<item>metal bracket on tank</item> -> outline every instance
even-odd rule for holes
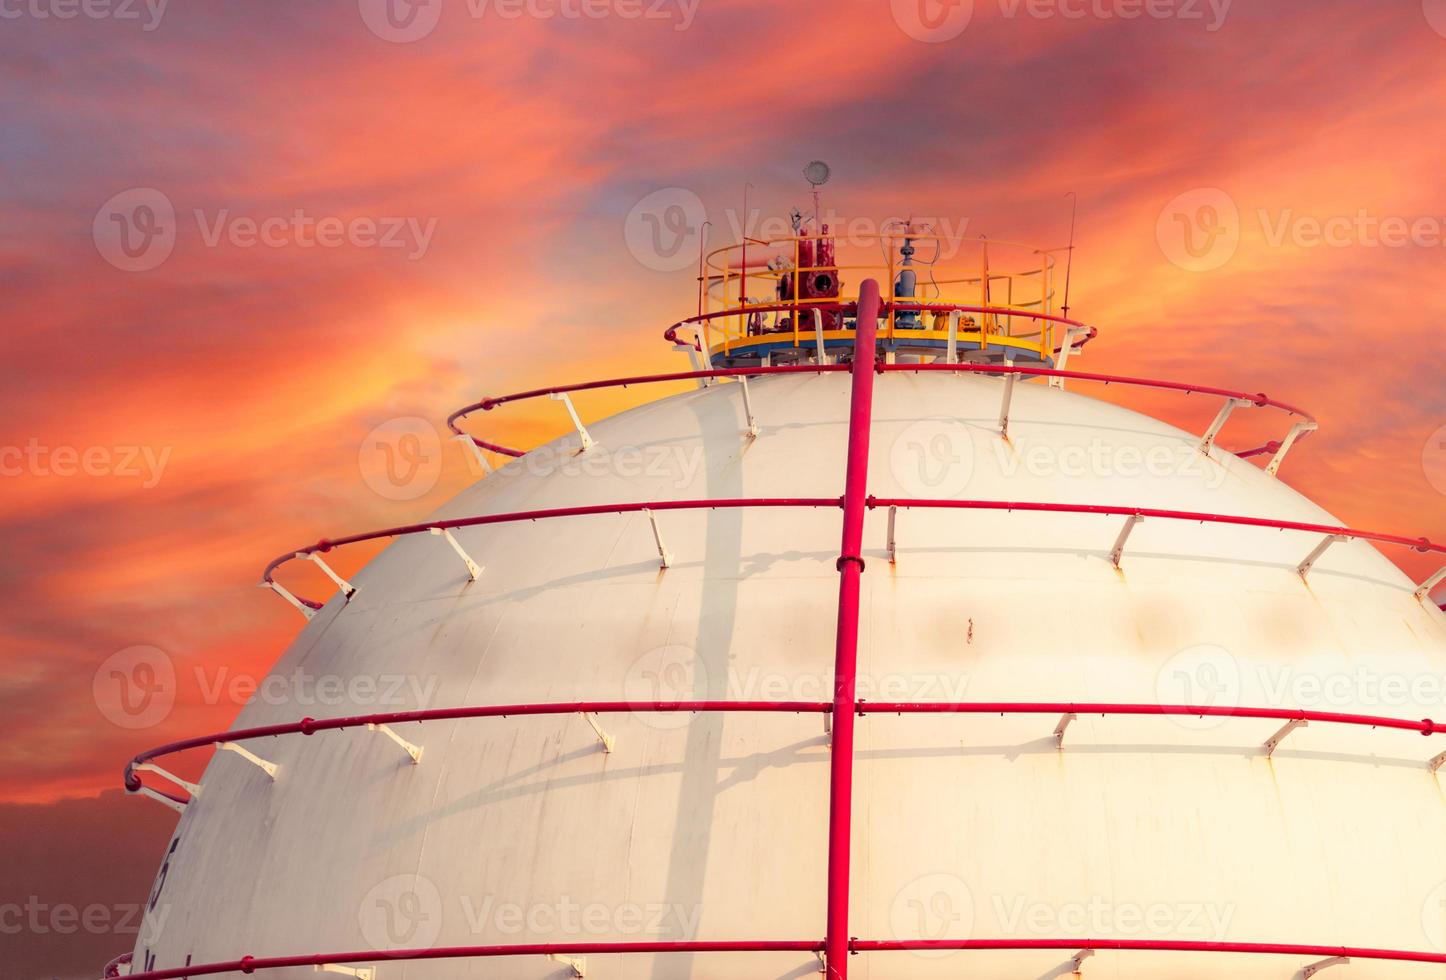
[[[355,968],[338,964],[316,964],[313,972],[328,972],[346,975],[358,978],[362,980],[374,980],[375,974],[375,967],[363,967]]]
[[[366,727],[370,731],[379,731],[386,735],[401,747],[410,757],[413,765],[418,764],[424,748],[413,744],[400,736],[386,724],[368,723]]]
[[[277,764],[267,761],[252,753],[244,747],[234,742],[222,742],[216,747],[220,750],[226,750],[234,752],[263,770],[273,781],[278,770]]]
[[[1296,568],[1297,573],[1305,580],[1314,565],[1334,543],[1345,539],[1345,535],[1333,534],[1327,536]]]
[[[430,534],[443,536],[462,560],[468,569],[470,579],[476,581],[483,572],[483,567],[474,562],[457,541],[449,529],[434,527],[429,528]]]
[[[1439,754],[1428,761],[1427,765],[1430,772],[1438,772],[1446,763],[1446,750]]]
[[[263,581],[257,585],[262,588],[269,588],[298,610],[308,621],[313,617],[316,611],[305,604],[292,593],[279,583],[274,581]]]
[[[958,329],[962,314],[958,309],[950,312],[948,323],[948,337],[946,351],[945,362],[951,364],[958,363],[957,346]]]
[[[823,319],[821,310],[814,308],[812,312],[814,326],[816,349],[816,361],[820,366],[828,363],[823,331]]]
[[[1081,973],[1084,960],[1095,955],[1095,950],[1087,948],[1081,950],[1073,956],[1071,960],[1072,966],[1072,973],[1078,977]]]
[[[1286,737],[1298,728],[1308,727],[1308,721],[1304,719],[1292,719],[1283,726],[1263,744],[1264,755],[1268,758],[1273,756],[1273,752]]]
[[[350,599],[357,591],[356,587],[335,573],[324,561],[319,555],[313,552],[296,552],[294,558],[311,560],[336,584],[346,599]]]
[[[1329,967],[1339,965],[1345,965],[1350,963],[1350,958],[1346,956],[1335,956],[1312,963],[1304,967],[1302,971],[1304,980],[1309,980],[1318,972]]]
[[[648,516],[659,555],[662,568],[670,568],[674,556],[667,549],[664,542],[655,512],[650,509],[645,509],[644,513]]]
[[[757,438],[760,430],[753,412],[747,375],[740,375],[739,380],[741,384],[742,399],[747,423],[747,433],[750,438]]]
[[[586,452],[592,448],[594,441],[581,421],[567,392],[552,392],[549,397],[554,400],[562,401],[580,436],[582,452]]]
[[[896,563],[897,554],[896,523],[898,509],[897,505],[891,505],[888,512],[887,533],[887,551],[890,564]]]
[[[561,963],[570,968],[573,977],[578,978],[585,977],[586,961],[585,957],[574,957],[556,953],[550,953],[546,956],[548,960]]]
[[[1446,580],[1446,566],[1443,567],[1419,585],[1412,595],[1418,600],[1425,600],[1438,584]]]
[[[584,712],[582,714],[594,731],[602,746],[605,754],[611,754],[615,745],[615,738],[606,732],[601,726],[596,713]]]
[[[1077,714],[1069,712],[1062,715],[1054,730],[1053,734],[1057,748],[1062,748],[1064,736],[1070,724],[1077,719]]]
[[[1136,525],[1145,519],[1141,514],[1131,514],[1126,520],[1111,550],[1109,557],[1115,568],[1119,569],[1125,546],[1131,533]]]
[[[1247,399],[1231,397],[1227,398],[1211,425],[1204,434],[1198,447],[1201,453],[1208,455],[1213,446],[1217,436],[1236,407],[1248,406],[1254,403]]]
[[[147,797],[156,801],[179,813],[184,813],[187,807],[186,803],[171,798],[149,787],[143,785],[136,790],[126,792]]]
[[[472,457],[480,468],[484,476],[489,475],[493,472],[492,466],[472,437],[465,434],[457,434],[454,439],[469,448]]]
[[[193,797],[199,797],[201,793],[201,788],[198,784],[185,780],[162,768],[149,761],[133,766],[134,771],[151,772],[186,790]]]
[[[1015,383],[1018,375],[1012,372],[1005,375],[1004,380],[1005,385],[998,422],[1002,438],[1008,439],[1009,412]]]
[[[1265,468],[1265,473],[1275,477],[1286,455],[1300,436],[1307,432],[1316,431],[1319,424],[1313,421],[1302,420],[1295,423]]]

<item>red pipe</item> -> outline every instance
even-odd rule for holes
[[[1163,951],[1299,955],[1317,957],[1345,957],[1354,959],[1436,963],[1446,963],[1446,954],[1376,948],[1297,944],[1078,938],[1061,939],[891,940],[856,941],[851,945],[854,952],[914,950],[1082,950]]]
[[[837,618],[831,766],[825,964],[829,980],[846,980],[848,968],[851,820],[860,582],[864,564],[861,554],[868,490],[867,485],[873,390],[877,355],[875,341],[879,303],[879,285],[872,278],[861,283],[855,338],[840,557],[836,563],[840,576]]]

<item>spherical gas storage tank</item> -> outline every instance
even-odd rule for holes
[[[1340,978],[1443,977],[1446,946],[1446,795],[1429,761],[1444,749],[1446,616],[1370,541],[1342,537],[1299,570],[1328,535],[1289,526],[1341,523],[1259,465],[1165,422],[1093,397],[1083,382],[967,371],[909,371],[875,373],[859,626],[849,917],[854,977],[1266,978],[1284,980],[1322,964]],[[341,679],[351,695],[334,704],[255,701],[236,720],[238,730],[355,715],[474,706],[625,702],[639,709],[451,718],[246,739],[249,753],[216,752],[176,827],[131,970],[297,956],[267,977],[316,976],[312,954],[339,954],[327,971],[389,980],[476,978],[800,978],[818,974],[825,927],[831,756],[831,705],[839,602],[840,506],[849,436],[851,374],[839,370],[756,374],[747,385],[728,377],[618,414],[544,446],[476,482],[430,520],[643,502],[653,508],[467,526],[400,536],[324,604],[274,666],[275,676]],[[654,711],[660,701],[798,702],[796,710]],[[1098,511],[908,506],[919,499],[1061,504]],[[1402,728],[1270,716],[1293,710],[1403,719]],[[1314,946],[1411,951],[1422,961],[1354,956],[1346,965]],[[515,955],[416,958],[418,949],[523,946]],[[969,711],[869,710],[869,704],[974,704]],[[1263,519],[1259,524],[1182,519],[1180,512]],[[945,948],[951,940],[999,940],[998,948]],[[668,501],[720,501],[718,506],[668,509]],[[1239,951],[1211,944],[1302,946]],[[773,949],[704,949],[728,941]],[[1056,710],[1089,702],[1120,710]]]

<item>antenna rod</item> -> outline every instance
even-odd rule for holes
[[[1066,196],[1072,197],[1071,224],[1067,259],[1066,278],[1062,311],[1062,315],[1067,318],[1070,308],[1069,299],[1075,232],[1075,223],[1077,208],[1077,194],[1073,191],[1069,191]]]

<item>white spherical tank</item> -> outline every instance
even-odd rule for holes
[[[177,826],[132,969],[372,949],[374,978],[560,978],[803,977],[819,970],[813,952],[682,952],[389,960],[386,950],[499,944],[820,940],[824,933],[831,740],[820,712],[654,712],[458,718],[249,740],[244,747],[276,768],[273,776],[238,752],[217,752]],[[1312,723],[1265,751],[1278,719],[1078,713],[1056,738],[1057,713],[865,714],[856,721],[850,933],[860,939],[1143,940],[1446,949],[1446,796],[1427,760],[1446,745],[1410,730]],[[857,695],[866,702],[1096,702],[1312,709],[1407,718],[1445,720],[1446,617],[1370,543],[1339,540],[1303,576],[1296,571],[1321,534],[1148,517],[1125,534],[1119,515],[874,507],[865,524]],[[454,529],[454,541],[482,569],[475,581],[447,539],[425,533],[398,538],[323,607],[274,667],[277,677],[340,678],[345,697],[253,702],[237,728],[405,709],[584,701],[727,700],[829,702],[832,698],[840,508],[759,506],[587,515]],[[1007,438],[998,427],[1005,380],[976,374],[887,372],[876,376],[868,486],[876,497],[1043,501],[1201,512],[1333,525],[1339,522],[1258,466],[1140,413],[1037,381],[1013,384]],[[458,495],[433,520],[612,503],[703,499],[840,497],[849,429],[848,374],[755,376],[747,390],[759,432],[751,437],[741,384],[726,380],[587,424],[594,445],[582,453],[575,434],[527,455]],[[1103,949],[1077,963],[1069,949],[863,951],[849,961],[855,977],[983,977],[1295,977],[1318,956]],[[1333,968],[1350,977],[1442,976],[1441,966],[1364,960]],[[267,971],[274,977],[314,976],[311,966]]]

